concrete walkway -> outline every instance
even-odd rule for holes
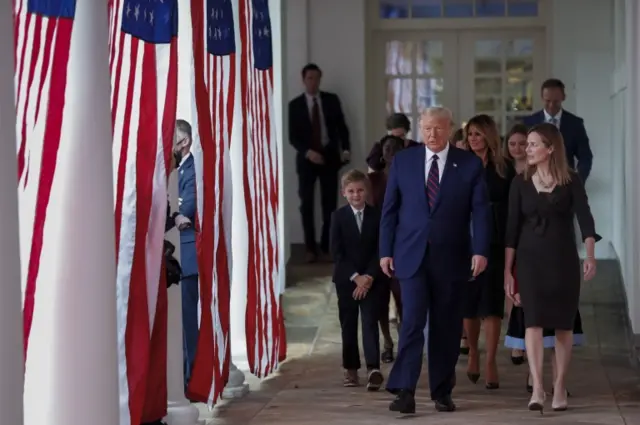
[[[529,395],[525,390],[527,365],[515,366],[511,364],[508,350],[502,349],[499,358],[501,389],[493,391],[485,390],[482,379],[478,385],[471,384],[465,376],[466,358],[461,356],[458,366],[458,385],[453,395],[459,410],[453,413],[436,413],[429,399],[425,372],[417,395],[418,415],[404,420],[413,423],[464,424],[501,424],[532,423],[575,424],[640,425],[640,374],[631,365],[627,336],[628,332],[622,287],[616,276],[615,263],[600,262],[598,278],[583,287],[581,312],[588,345],[575,350],[568,387],[572,391],[568,412],[551,412],[549,396],[543,417],[526,409]],[[297,266],[288,272],[294,283],[285,296],[285,306],[290,346],[289,359],[275,376],[262,382],[249,378],[252,391],[245,399],[223,403],[214,410],[214,418],[208,423],[216,425],[329,425],[367,424],[372,425],[397,423],[398,417],[387,409],[391,396],[384,392],[369,393],[363,388],[343,388],[340,364],[340,339],[335,295],[328,275],[328,268],[321,266]]]

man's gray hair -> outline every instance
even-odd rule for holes
[[[424,110],[421,115],[421,120],[430,117],[438,118],[448,120],[451,125],[453,125],[453,114],[451,110],[445,107],[429,107]]]
[[[176,120],[176,127],[177,139],[179,140],[184,138],[188,138],[190,142],[192,139],[192,128],[190,124],[185,120],[181,119]]]

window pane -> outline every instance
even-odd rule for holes
[[[391,41],[386,44],[386,74],[395,76],[398,75],[411,75],[413,54],[413,43],[400,41]]]
[[[424,41],[419,44],[417,53],[416,66],[416,72],[420,75],[442,75],[443,71],[443,43],[440,41]]]
[[[506,0],[476,0],[476,16],[481,17],[502,17],[506,15]]]
[[[502,73],[502,52],[503,48],[501,40],[481,40],[475,42],[475,73]]]
[[[443,78],[430,78],[428,79],[420,79],[416,80],[417,98],[417,112],[420,113],[425,109],[429,107],[442,106],[443,94]]]
[[[474,13],[473,8],[473,0],[444,0],[444,16],[452,18],[473,17]]]
[[[387,90],[387,112],[390,114],[396,112],[410,114],[412,110],[412,79],[392,79],[388,81]]]
[[[380,19],[389,19],[408,18],[409,14],[409,0],[380,0],[379,6],[380,8]]]
[[[475,88],[474,92],[476,97],[486,97],[501,96],[502,90],[502,77],[491,77],[489,78],[475,78]]]
[[[506,112],[523,111],[533,111],[533,82],[531,78],[509,77],[505,88],[507,101],[505,110]]]
[[[516,74],[529,73],[533,72],[533,50],[534,42],[530,39],[517,39],[508,41],[506,51],[506,69],[508,74]]]
[[[475,101],[475,111],[502,110],[502,103],[501,98],[499,92],[496,96],[477,95]]]
[[[427,18],[442,17],[442,0],[412,0],[412,18]]]
[[[538,0],[508,0],[508,16],[513,17],[534,17],[538,16]]]

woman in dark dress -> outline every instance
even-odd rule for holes
[[[492,237],[487,269],[473,281],[469,282],[465,289],[464,326],[469,348],[467,375],[472,382],[476,383],[480,377],[479,337],[482,324],[484,328],[486,354],[485,363],[485,387],[492,390],[499,388],[499,381],[496,357],[504,311],[505,296],[504,291],[504,240],[507,217],[509,191],[512,180],[516,174],[512,164],[505,159],[501,150],[501,141],[495,121],[489,115],[478,115],[469,120],[465,127],[466,142],[470,150],[483,160],[485,167],[485,175],[492,211],[494,232]]]
[[[527,140],[527,169],[513,180],[509,197],[509,209],[506,233],[505,266],[504,273],[506,294],[515,302],[513,267],[516,256],[518,289],[523,310],[526,330],[525,342],[533,389],[528,409],[542,412],[545,399],[542,376],[544,350],[543,329],[555,330],[555,354],[557,371],[553,388],[552,410],[560,411],[568,409],[567,394],[565,381],[573,345],[573,331],[579,303],[581,279],[590,280],[596,273],[596,263],[594,255],[595,242],[600,239],[596,232],[585,189],[578,175],[568,168],[562,135],[554,124],[544,123],[534,127],[529,133]],[[578,220],[587,253],[581,273],[573,220],[575,214]]]
[[[388,171],[391,165],[393,158],[397,152],[404,148],[405,142],[402,138],[390,135],[381,140],[382,158],[385,166],[382,170],[369,173],[369,180],[371,186],[369,204],[375,207],[381,208],[383,203],[386,189]],[[391,336],[389,318],[389,306],[391,294],[393,294],[395,304],[396,304],[398,316],[398,323],[401,323],[402,313],[402,307],[400,286],[397,279],[390,279],[383,281],[390,286],[384,290],[380,302],[380,316],[379,320],[380,328],[384,341],[384,349],[380,356],[383,363],[390,363],[394,361],[393,346],[393,340]]]

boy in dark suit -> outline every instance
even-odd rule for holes
[[[345,372],[343,383],[345,387],[359,386],[358,371],[361,365],[358,343],[358,316],[362,313],[363,346],[367,369],[367,390],[378,391],[384,379],[380,371],[380,353],[378,325],[380,296],[382,287],[379,281],[382,275],[379,265],[378,246],[378,234],[380,214],[377,208],[366,205],[368,180],[365,174],[357,170],[352,170],[343,175],[341,182],[342,193],[349,204],[336,210],[332,215],[330,234],[330,249],[335,263],[333,277],[337,292],[342,341],[343,365]]]

